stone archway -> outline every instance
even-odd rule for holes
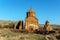
[[[31,32],[33,29],[33,27],[30,26],[29,29]]]

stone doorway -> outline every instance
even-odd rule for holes
[[[33,27],[31,25],[29,28],[29,31],[33,31]]]

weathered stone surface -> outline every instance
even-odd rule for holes
[[[23,28],[23,21],[19,21],[17,24],[16,29],[18,29],[22,30]]]
[[[30,31],[38,29],[38,20],[35,16],[35,12],[31,9],[26,13],[28,14],[25,20],[25,29]]]
[[[50,26],[49,21],[46,21],[44,26],[44,30],[51,31],[54,29]]]

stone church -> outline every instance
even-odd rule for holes
[[[36,15],[33,9],[30,8],[26,14],[25,22],[25,24],[22,20],[17,23],[16,29],[23,30],[24,29],[29,31],[33,31],[34,30],[39,29],[39,25],[38,20],[36,17]],[[46,30],[50,31],[54,29],[50,26],[50,25],[48,21],[46,21],[44,26],[43,29]]]
[[[23,23],[23,21],[20,21],[17,23],[16,29],[23,29],[23,28],[29,31],[32,31],[38,29],[39,27],[38,26],[39,23],[38,23],[38,19],[36,18],[35,12],[33,11],[33,9],[30,8],[29,11],[26,13],[25,24]],[[24,26],[23,26],[24,25]]]
[[[38,26],[39,22],[38,24],[38,19],[36,17],[34,10],[30,8],[28,12],[25,14],[27,15],[25,19],[25,29],[30,31],[35,30],[39,28]]]

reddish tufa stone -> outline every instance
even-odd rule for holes
[[[44,28],[44,30],[51,31],[54,29],[50,26],[48,19],[45,23]]]
[[[27,12],[27,16],[25,20],[25,29],[29,31],[31,31],[35,30],[39,28],[38,25],[38,23],[39,25],[38,20],[35,15],[35,12],[30,8],[31,9]]]
[[[16,27],[16,29],[18,29],[22,30],[23,28],[23,21],[19,21]]]

